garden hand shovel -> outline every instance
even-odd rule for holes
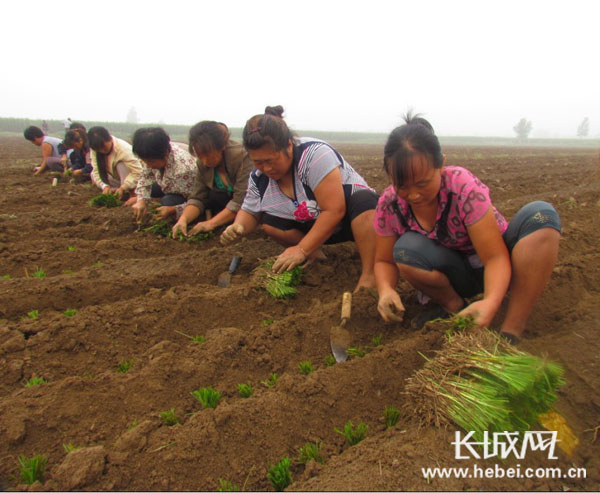
[[[224,288],[228,287],[231,282],[231,277],[237,269],[241,263],[242,257],[235,254],[232,258],[231,262],[227,271],[223,272],[219,275],[217,283],[219,287]]]
[[[350,345],[352,341],[352,337],[349,331],[345,327],[351,316],[351,306],[352,294],[349,292],[344,292],[342,297],[341,320],[340,325],[332,327],[330,331],[330,344],[332,352],[335,358],[336,362],[343,362],[348,358],[347,349]]]

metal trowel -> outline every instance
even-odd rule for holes
[[[336,362],[342,362],[348,359],[347,348],[352,344],[352,337],[349,331],[345,327],[351,316],[351,308],[352,294],[349,292],[344,292],[342,298],[341,317],[340,326],[333,326],[330,331],[330,344],[333,355],[335,358]]]
[[[230,263],[228,270],[220,274],[217,281],[217,285],[222,288],[225,288],[229,286],[231,282],[231,278],[241,263],[242,257],[234,254]]]

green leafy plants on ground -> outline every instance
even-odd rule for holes
[[[76,446],[71,443],[63,443],[63,449],[65,450],[66,454],[68,454],[73,451],[78,449],[82,447],[80,447]]]
[[[263,319],[261,323],[262,326],[269,326],[273,324],[274,322],[274,320],[272,319]]]
[[[354,446],[365,438],[368,427],[365,423],[361,422],[355,428],[352,421],[348,421],[345,425],[343,431],[336,428],[334,430],[335,432],[344,436],[347,442],[350,446]]]
[[[291,270],[276,274],[271,272],[272,263],[268,263],[263,267],[266,269],[265,282],[264,287],[271,296],[277,299],[285,299],[293,297],[297,294],[297,290],[295,287],[300,283],[302,275],[302,267],[298,266]]]
[[[392,406],[385,408],[383,414],[386,426],[386,428],[390,428],[396,425],[399,419],[400,414],[398,409]]]
[[[20,477],[26,484],[30,485],[37,481],[41,481],[47,464],[48,457],[38,454],[30,458],[27,458],[23,455],[19,456],[18,460],[20,467]]]
[[[117,368],[118,372],[122,373],[126,373],[131,369],[132,365],[132,360],[130,359],[131,360],[127,360],[120,362],[117,366]]]
[[[178,330],[175,330],[175,332],[195,342],[205,343],[207,341],[206,340],[204,336],[193,336],[185,333]]]
[[[31,387],[46,384],[49,382],[42,377],[32,376],[25,384],[26,387]]]
[[[38,266],[34,272],[32,274],[33,277],[40,278],[44,278],[46,277],[46,273],[45,272],[42,268]]]
[[[138,421],[136,417],[127,427],[127,430],[130,431],[136,427],[138,426]]]
[[[205,241],[209,239],[214,238],[215,234],[214,231],[209,231],[207,232],[202,232],[194,235],[186,236],[181,233],[178,234],[177,238],[179,241],[191,243],[197,243]]]
[[[73,272],[73,270],[69,269],[65,269],[67,270],[63,270],[62,273],[65,274],[72,274]]]
[[[33,310],[27,313],[27,317],[33,320],[35,320],[37,319],[39,315],[39,311],[37,310]]]
[[[247,384],[241,383],[237,385],[238,394],[243,398],[249,398],[253,393],[253,389],[251,384]]]
[[[473,332],[451,335],[443,348],[407,381],[406,389],[411,399],[410,408],[422,421],[434,423],[439,426],[453,422],[465,430],[474,432],[473,439],[482,442],[484,432],[523,432],[538,427],[539,415],[549,412],[557,398],[557,391],[564,383],[562,367],[556,363],[519,351],[495,333],[484,329]]]
[[[261,382],[264,386],[268,388],[273,387],[276,383],[278,378],[278,374],[276,373],[272,373],[269,377],[268,379],[261,381]]]
[[[377,347],[381,345],[382,341],[382,335],[380,334],[375,336],[374,336],[371,341],[372,347]]]
[[[67,309],[64,313],[66,317],[71,317],[77,314],[77,309]]]
[[[171,226],[169,222],[162,219],[157,221],[152,225],[143,229],[144,232],[155,234],[155,235],[165,237],[171,237]]]
[[[211,387],[206,387],[192,392],[192,395],[202,404],[203,408],[211,408],[213,409],[217,407],[219,403],[222,396],[222,393]]]
[[[330,367],[336,364],[336,361],[334,356],[330,354],[329,353],[326,357],[325,355],[324,361],[327,367]]]
[[[226,479],[220,478],[218,480],[219,482],[219,486],[217,491],[222,492],[235,492],[240,491],[240,490],[239,486]]]
[[[307,463],[311,460],[321,463],[325,462],[320,452],[321,448],[321,443],[317,441],[313,443],[312,442],[308,442],[299,449],[299,454],[298,461],[302,463]]]
[[[77,249],[73,246],[68,246],[67,249],[69,251],[74,251]]]
[[[167,426],[173,426],[180,423],[175,413],[174,407],[170,409],[170,410],[162,412],[159,415],[161,422]]]
[[[282,491],[291,484],[292,480],[290,469],[291,462],[288,457],[283,457],[281,461],[276,464],[270,466],[268,471],[267,476],[275,490],[276,491]]]
[[[9,279],[11,278],[10,274],[6,274],[0,277],[3,279]]]
[[[89,201],[89,205],[93,207],[102,207],[111,208],[120,206],[122,203],[116,194],[109,193],[107,194],[99,194],[94,197]]]
[[[314,369],[310,360],[299,363],[299,368],[300,372],[304,375],[307,375],[314,371]]]
[[[348,347],[347,349],[347,353],[349,356],[358,357],[363,357],[366,355],[366,351],[360,347]]]

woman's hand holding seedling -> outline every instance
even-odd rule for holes
[[[384,321],[389,322],[389,321],[402,322],[404,316],[405,308],[398,293],[393,288],[385,291],[380,295],[378,303],[378,310]]]
[[[494,317],[497,310],[488,300],[483,299],[473,302],[457,314],[462,317],[472,316],[476,326],[483,327],[489,327]]]
[[[238,223],[234,223],[229,226],[225,229],[221,235],[220,239],[221,245],[227,245],[232,243],[237,240],[244,234],[245,230],[244,226]]]
[[[172,230],[172,238],[175,239],[179,238],[180,235],[187,236],[188,236],[187,227],[188,223],[184,216],[182,216],[176,223],[173,227]]]
[[[210,220],[206,221],[203,221],[198,223],[191,229],[190,234],[192,236],[200,233],[204,233],[212,231],[215,228]]]
[[[282,254],[280,254],[277,258],[273,265],[272,270],[275,273],[279,273],[290,270],[307,260],[307,256],[302,248],[298,245],[287,248]]]
[[[147,204],[145,200],[141,199],[136,202],[132,207],[133,212],[137,222],[140,223],[142,220],[147,211]]]
[[[165,219],[172,215],[176,214],[176,207],[174,206],[161,206],[156,209],[155,214],[157,219]]]

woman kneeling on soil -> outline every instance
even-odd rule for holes
[[[134,205],[136,198],[133,194],[142,171],[141,163],[133,154],[131,145],[125,141],[111,136],[106,128],[98,126],[90,129],[88,133],[88,140],[91,148],[92,174],[92,181],[101,189],[103,194],[116,193],[120,199],[128,195],[133,195],[125,204]]]
[[[82,124],[76,123],[72,123],[70,128],[66,133],[63,142],[65,149],[73,151],[68,155],[69,164],[68,169],[65,165],[65,173],[70,169],[72,172],[73,176],[89,180],[92,170],[90,151],[86,129]]]
[[[375,220],[376,240],[375,273],[379,295],[378,310],[385,320],[400,320],[405,309],[395,288],[399,274],[418,290],[439,305],[423,315],[421,322],[458,312],[462,316],[471,315],[479,326],[489,327],[510,285],[510,296],[507,313],[500,332],[514,344],[519,341],[534,305],[550,276],[557,258],[561,226],[559,216],[550,204],[540,201],[524,205],[509,224],[491,203],[488,187],[464,167],[453,166],[443,167],[445,158],[429,121],[408,114],[405,124],[390,132],[384,151],[384,168],[392,183],[380,197]],[[464,299],[483,292],[483,298],[466,306]]]
[[[265,114],[252,117],[247,123],[243,132],[244,144],[256,168],[250,176],[246,198],[233,224],[222,233],[221,242],[227,244],[239,236],[252,233],[261,221],[265,233],[282,245],[288,247],[277,259],[273,266],[273,271],[278,272],[289,270],[302,263],[322,256],[321,246],[326,243],[356,240],[362,263],[362,273],[355,289],[374,286],[373,264],[375,235],[373,228],[374,211],[378,197],[362,177],[352,168],[336,150],[324,142],[315,139],[294,137],[282,117],[283,107],[266,107]]]
[[[253,166],[242,144],[231,139],[229,131],[225,124],[213,121],[202,121],[193,126],[189,132],[189,152],[197,157],[198,177],[196,188],[188,201],[184,211],[172,230],[174,239],[179,233],[188,234],[187,230],[188,225],[201,215],[206,214],[205,220],[198,222],[189,233],[191,235],[210,231],[233,220],[245,197],[248,177]]]
[[[160,198],[161,207],[157,210],[158,216],[163,219],[173,215],[179,216],[184,209],[186,201],[193,191],[196,185],[198,173],[194,158],[186,151],[170,141],[169,135],[161,127],[151,127],[137,129],[133,137],[132,151],[145,165],[138,181],[136,190],[137,202],[132,208],[138,221],[141,221],[147,210],[147,202],[152,198]]]

